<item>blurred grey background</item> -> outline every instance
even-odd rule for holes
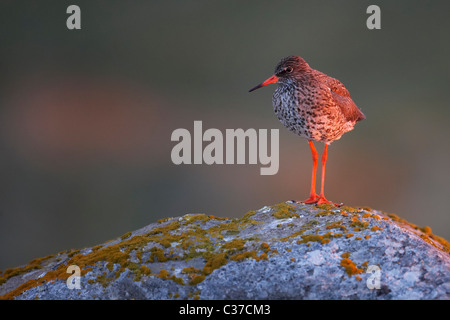
[[[269,77],[280,58],[289,55],[300,55],[313,67],[342,81],[367,118],[329,148],[326,191],[328,199],[354,206],[367,206],[394,213],[420,226],[429,225],[436,234],[450,239],[448,203],[450,174],[449,110],[450,2],[443,1],[245,1],[1,1],[0,8],[0,269],[22,265],[32,259],[68,249],[96,245],[166,217],[198,212],[219,216],[240,217],[247,211],[288,200],[307,198],[310,185],[311,156],[307,142],[283,128],[272,111],[271,99],[275,84],[249,94],[247,90]],[[179,127],[193,130],[193,120],[203,120],[203,128],[253,128],[280,129],[280,170],[276,176],[260,176],[259,165],[173,165],[169,154],[175,143],[170,141],[171,132]],[[80,5],[82,15],[82,30],[69,31],[66,27],[66,8],[71,4]],[[372,3],[381,7],[382,30],[368,30],[366,9]],[[324,146],[316,144],[320,153]]]

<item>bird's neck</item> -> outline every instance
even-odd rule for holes
[[[290,87],[297,86],[297,80],[292,78],[280,78],[278,81],[279,86],[285,86]]]

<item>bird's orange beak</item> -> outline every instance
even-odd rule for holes
[[[279,77],[278,77],[274,75],[266,80],[260,84],[249,90],[249,92],[251,92],[255,90],[265,86],[269,84],[274,83],[278,81]]]

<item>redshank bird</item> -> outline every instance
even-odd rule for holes
[[[327,150],[330,143],[341,138],[344,133],[352,130],[357,122],[366,118],[355,104],[351,98],[349,93],[341,82],[321,72],[311,68],[300,56],[289,56],[282,59],[276,66],[274,75],[250,90],[250,92],[272,83],[278,83],[277,88],[274,93],[272,101],[275,113],[283,125],[296,134],[307,139],[312,153],[313,165],[312,172],[311,189],[309,198],[301,202],[308,204],[337,204],[327,200],[324,193],[325,171],[327,156]],[[325,145],[321,160],[322,164],[321,190],[318,196],[315,190],[317,161],[319,156],[315,148],[313,141],[323,142]]]

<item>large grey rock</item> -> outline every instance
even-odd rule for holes
[[[0,272],[0,299],[450,299],[450,268],[449,245],[445,240],[432,234],[428,227],[419,228],[395,216],[366,208],[318,206],[287,202],[249,212],[239,219],[220,218],[201,214],[193,214],[163,220],[95,247],[62,252],[55,255],[31,261],[29,265]],[[76,285],[76,277],[68,278],[67,268],[73,264],[80,268],[79,288],[69,288],[68,284]]]

